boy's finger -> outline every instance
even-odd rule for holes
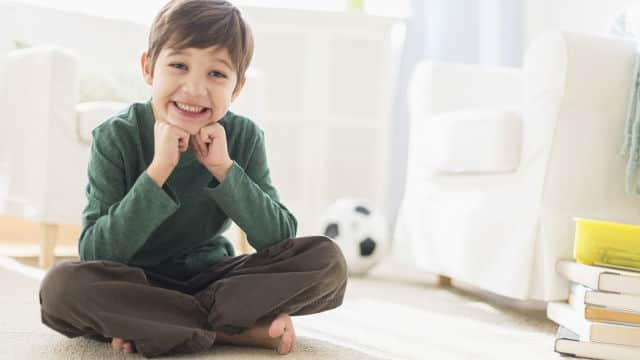
[[[201,151],[203,155],[203,157],[207,157],[209,152],[208,147],[206,144],[207,143],[200,142],[199,145],[201,149]]]
[[[192,136],[191,139],[191,144],[194,151],[197,157],[202,158],[202,154],[199,146],[195,137],[196,136]]]
[[[207,149],[198,136],[194,136],[195,144],[203,158],[207,156]]]
[[[200,140],[204,142],[207,138],[208,140],[208,132],[207,132],[204,127],[203,130],[202,128],[198,134]]]
[[[216,134],[215,126],[216,124],[202,128],[199,134],[201,139],[203,143],[208,143],[212,142],[212,138],[215,138],[215,132]]]

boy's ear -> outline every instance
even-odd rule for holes
[[[237,87],[234,91],[232,95],[231,102],[232,102],[238,97],[242,90],[246,82],[246,77],[243,77],[243,78],[239,83]]]
[[[143,77],[145,81],[148,85],[152,85],[153,80],[153,76],[151,62],[148,56],[147,52],[143,52],[141,56],[141,67],[143,75]]]

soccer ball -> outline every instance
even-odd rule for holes
[[[329,207],[322,217],[321,223],[321,232],[326,236],[334,240],[340,247],[344,254],[350,274],[365,274],[386,253],[389,242],[388,224],[382,215],[376,212],[362,200],[356,199],[339,199]]]

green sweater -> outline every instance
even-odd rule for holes
[[[83,212],[83,226],[79,241],[80,260],[109,260],[140,267],[177,279],[184,280],[204,270],[223,257],[234,255],[233,246],[221,234],[233,221],[245,231],[249,242],[255,249],[260,250],[285,239],[295,237],[297,226],[296,218],[281,204],[276,190],[271,181],[266,156],[263,132],[251,120],[228,112],[219,123],[226,129],[229,156],[234,162],[223,182],[219,183],[197,160],[191,149],[182,153],[178,164],[162,189],[145,173],[154,156],[154,119],[150,103],[135,103],[122,112],[110,118],[93,130],[93,141],[88,169],[88,184],[86,188],[88,203]]]

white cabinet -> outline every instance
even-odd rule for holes
[[[391,37],[393,26],[400,23],[397,19],[354,13],[281,9],[243,8],[244,12],[253,29],[256,45],[252,68],[260,69],[266,97],[261,117],[256,119],[265,131],[269,163],[273,181],[280,193],[282,201],[299,219],[299,235],[318,233],[317,220],[324,209],[336,199],[342,197],[358,197],[367,199],[378,208],[386,207],[391,131],[391,110],[394,87],[393,55]],[[246,90],[251,91],[249,81]]]

